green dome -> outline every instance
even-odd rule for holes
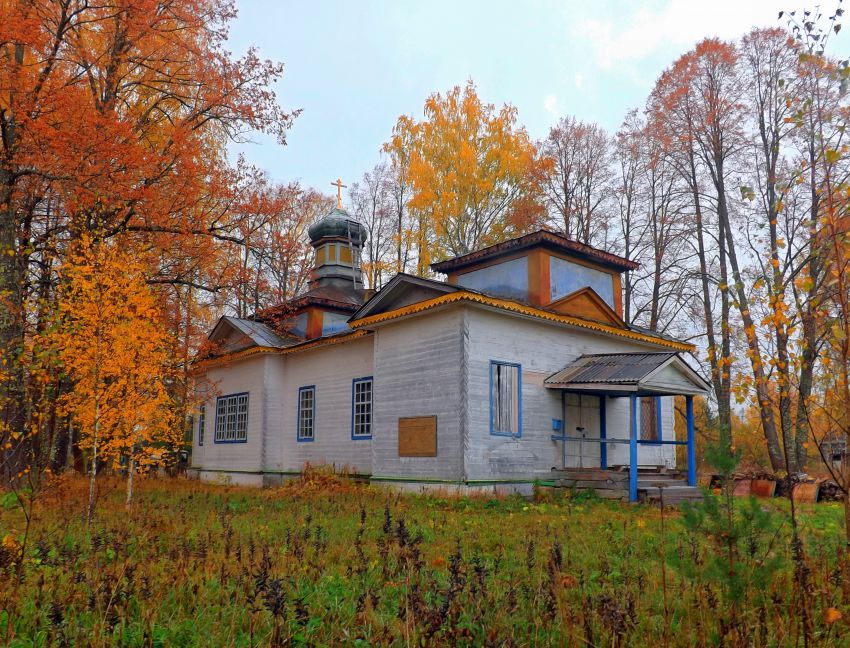
[[[322,238],[331,237],[348,238],[350,233],[352,243],[359,246],[363,245],[367,239],[366,228],[350,216],[347,212],[340,208],[335,208],[327,215],[309,227],[308,232],[311,242],[315,243]]]

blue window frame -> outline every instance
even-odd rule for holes
[[[216,412],[214,438],[214,443],[243,443],[247,441],[248,404],[249,398],[249,392],[245,392],[218,397],[216,403]]]
[[[205,405],[201,404],[199,409],[198,422],[198,445],[202,447],[204,443],[205,421]]]
[[[649,396],[639,398],[640,409],[639,410],[640,440],[651,444],[655,443],[659,443],[663,440],[662,435],[661,406],[660,397],[656,396]]]
[[[297,418],[297,442],[310,442],[314,441],[315,433],[315,415],[316,393],[315,385],[299,387],[298,397]]]
[[[352,380],[352,409],[351,438],[354,440],[365,439],[371,439],[372,433],[373,391],[373,378],[369,375],[368,377],[356,378]]]
[[[521,368],[520,364],[490,360],[490,431],[491,435],[521,437],[522,431],[522,407]]]

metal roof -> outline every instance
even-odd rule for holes
[[[558,232],[542,229],[522,236],[498,243],[485,248],[439,262],[431,264],[431,268],[437,272],[448,273],[492,258],[511,253],[534,246],[540,245],[579,256],[622,272],[638,268],[640,264],[614,254],[571,239]]]
[[[283,348],[292,344],[294,342],[285,340],[274,332],[271,328],[259,322],[227,316],[222,319],[247,336],[256,344],[260,346]]]
[[[636,384],[667,361],[676,356],[677,353],[659,352],[657,353],[631,353],[609,354],[583,355],[558,372],[550,376],[545,380],[545,384],[586,384],[590,383],[631,385]]]

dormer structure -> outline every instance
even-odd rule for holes
[[[446,274],[448,283],[494,296],[517,301],[566,315],[570,315],[613,325],[623,326],[622,282],[621,273],[638,268],[639,264],[624,258],[572,240],[552,231],[541,230],[432,265],[433,270]]]

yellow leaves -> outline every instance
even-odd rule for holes
[[[516,125],[516,110],[508,105],[499,109],[478,99],[474,84],[470,81],[463,87],[457,86],[444,95],[435,92],[425,103],[425,119],[418,123],[405,116],[397,121],[392,140],[383,147],[414,189],[408,205],[415,218],[418,228],[417,239],[427,243],[421,250],[436,257],[466,252],[523,232],[539,209],[527,200],[537,156],[533,145],[525,130]]]
[[[780,265],[779,259],[775,258],[771,258],[770,260],[770,264],[774,269],[778,269]]]
[[[843,614],[839,610],[834,607],[829,607],[826,611],[824,615],[824,623],[828,625],[832,625],[843,618]]]
[[[806,274],[802,276],[795,279],[795,285],[801,290],[807,292],[811,290],[814,286],[814,281],[810,275]]]
[[[838,150],[831,149],[827,149],[825,153],[825,158],[828,164],[833,164],[839,161],[841,155]]]
[[[20,543],[10,534],[6,534],[3,538],[1,545],[4,550],[11,554],[19,554],[21,547]]]
[[[169,338],[162,326],[154,297],[145,282],[141,266],[123,249],[114,244],[93,241],[84,236],[75,246],[67,263],[62,267],[63,287],[59,305],[59,325],[45,333],[44,345],[56,350],[74,387],[61,404],[74,418],[81,432],[81,444],[84,448],[92,443],[96,434],[100,454],[115,461],[131,447],[148,445],[164,438],[180,428],[172,420],[169,396],[166,385],[173,370],[169,362]]]

